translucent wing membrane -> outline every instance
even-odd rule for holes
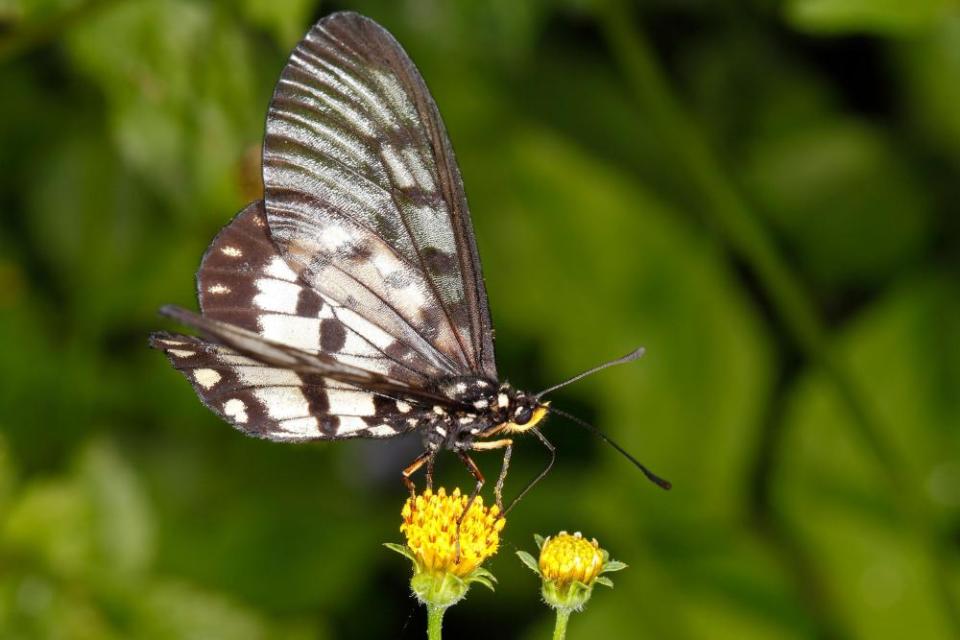
[[[276,89],[269,110],[264,148],[265,207],[270,236],[292,272],[328,306],[362,320],[404,347],[411,368],[427,376],[475,373],[497,379],[487,303],[461,179],[439,113],[417,70],[394,38],[370,20],[353,13],[338,13],[320,21],[293,52]],[[273,312],[291,315],[290,310],[306,311],[311,303],[300,284],[274,285]],[[221,310],[255,331],[267,331],[262,323],[254,328],[240,310]],[[213,302],[207,289],[204,311]],[[267,292],[259,293],[265,303],[272,296]],[[300,288],[294,303],[293,286]]]
[[[359,437],[378,438],[391,437],[413,428],[408,416],[415,407],[412,403],[315,374],[265,364],[259,360],[242,355],[235,349],[193,337],[158,332],[151,337],[151,345],[164,351],[173,365],[186,376],[205,405],[239,430],[256,437],[279,441],[302,441]]]

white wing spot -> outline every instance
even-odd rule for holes
[[[234,419],[235,422],[240,423],[246,423],[248,419],[246,411],[246,405],[242,400],[234,398],[227,401],[223,406],[223,413]]]
[[[285,431],[299,437],[314,437],[320,435],[317,418],[310,416],[285,420],[278,422],[279,426]]]
[[[381,72],[376,72],[374,77],[393,106],[403,117],[412,122],[416,122],[418,118],[415,110],[409,101],[404,90],[397,80],[393,75]]]
[[[232,246],[225,246],[221,248],[221,252],[225,255],[231,257],[241,257],[244,253],[239,249]]]
[[[296,312],[301,287],[293,283],[273,278],[261,278],[256,280],[255,284],[259,291],[252,301],[259,308],[266,311],[276,311],[291,314]]]
[[[258,317],[258,323],[261,329],[261,335],[266,339],[309,351],[317,351],[320,332],[320,319],[290,315],[265,314]]]
[[[377,250],[370,259],[372,263],[382,277],[386,277],[398,271],[403,270],[404,264],[391,252]]]
[[[332,414],[341,414],[357,416],[373,416],[376,412],[372,394],[368,392],[336,389],[328,389],[325,391],[329,405],[329,412]]]
[[[310,412],[307,401],[300,388],[296,387],[265,387],[254,390],[254,396],[263,403],[270,417],[277,420],[287,420],[309,416]]]
[[[367,423],[361,417],[353,416],[340,416],[340,421],[336,433],[338,435],[345,435],[364,430],[368,428]]]
[[[230,288],[222,284],[218,283],[207,288],[208,293],[215,294],[229,294],[231,290]]]
[[[354,235],[347,227],[331,223],[324,226],[322,232],[317,239],[318,246],[327,251],[334,252],[354,241]]]
[[[509,402],[508,396],[504,393],[500,393],[497,397],[497,406],[501,408],[508,406]]]
[[[432,177],[429,172],[423,164],[415,150],[411,148],[404,148],[403,155],[408,165],[412,170],[418,184],[424,191],[428,193],[435,190],[435,184]]]
[[[409,413],[412,409],[411,405],[401,400],[396,400],[396,406],[397,410],[401,413]]]
[[[167,351],[177,357],[183,358],[192,357],[197,353],[195,351],[174,349],[170,349]]]
[[[392,436],[397,434],[397,430],[392,427],[388,425],[378,425],[368,429],[368,433],[374,437],[387,437]]]
[[[268,265],[264,272],[274,278],[291,282],[295,282],[297,279],[297,275],[290,267],[284,259],[278,256],[275,256]]]
[[[193,372],[193,376],[196,382],[203,388],[209,390],[219,382],[222,377],[220,373],[212,369],[204,368],[202,369],[198,369]]]
[[[416,184],[413,176],[394,148],[389,146],[384,146],[381,150],[381,155],[396,184],[401,188],[409,188]]]

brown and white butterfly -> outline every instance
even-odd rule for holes
[[[452,450],[467,465],[480,488],[485,480],[468,454],[479,450],[504,449],[504,464],[495,490],[498,504],[515,434],[533,432],[553,454],[553,448],[536,427],[551,410],[540,394],[525,393],[498,379],[485,287],[460,174],[440,114],[417,69],[396,40],[373,20],[345,11],[321,19],[295,48],[283,70],[269,106],[263,150],[264,199],[248,205],[217,235],[204,255],[196,278],[201,315],[169,305],[161,313],[197,330],[202,337],[159,332],[150,339],[190,381],[203,403],[240,431],[277,442],[389,437],[412,431],[421,432],[425,450],[402,473],[412,492],[411,475],[426,463],[429,471],[439,450]],[[613,363],[639,358],[640,350]],[[644,469],[660,486],[670,486]]]

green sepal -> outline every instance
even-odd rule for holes
[[[450,573],[442,573],[436,574],[424,571],[416,573],[411,579],[410,585],[415,596],[424,604],[445,608],[457,603],[465,597],[469,587],[468,583],[454,574]]]
[[[478,567],[467,576],[467,582],[472,581],[478,577],[485,579],[493,583],[497,583],[497,579],[495,577],[490,571],[483,567]]]
[[[592,586],[579,581],[558,585],[554,580],[544,580],[541,591],[544,600],[547,604],[555,609],[566,609],[578,611],[585,605],[592,595]]]
[[[488,589],[493,592],[495,591],[495,587],[493,582],[486,577],[482,576],[474,576],[469,579],[469,583],[476,583],[480,584]]]
[[[523,564],[539,576],[541,575],[537,561],[532,555],[527,552],[519,549],[516,553]]]
[[[603,564],[600,574],[605,573],[620,571],[628,567],[627,564],[620,561],[614,560],[609,560]]]
[[[543,546],[546,540],[544,537],[538,534],[532,534],[538,549],[542,549]]]
[[[605,576],[600,576],[595,579],[595,583],[611,588],[613,588],[614,584],[612,580]]]
[[[498,581],[491,572],[482,567],[479,567],[469,574],[466,579],[467,584],[478,583],[486,587],[491,591],[495,591],[495,585]]]
[[[385,547],[407,558],[416,565],[417,560],[415,556],[411,550],[407,546],[389,542],[387,543],[382,543]]]

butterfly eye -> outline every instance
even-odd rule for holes
[[[524,425],[528,423],[531,419],[533,415],[533,411],[528,407],[522,407],[517,410],[513,422],[518,425]]]

